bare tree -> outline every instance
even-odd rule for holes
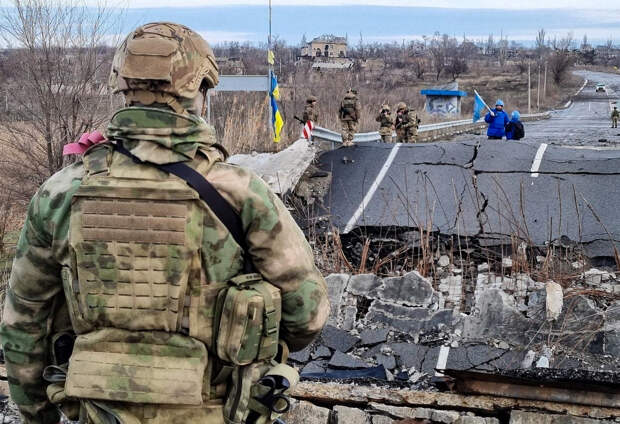
[[[552,43],[553,51],[550,56],[549,61],[549,69],[556,84],[559,84],[563,81],[574,62],[574,57],[570,50],[574,41],[572,33],[568,33],[567,36],[559,40],[555,37]]]
[[[419,57],[414,59],[413,58],[412,67],[412,68],[418,80],[419,79],[424,79],[424,75],[426,71],[426,64],[424,58]]]
[[[430,42],[429,52],[431,57],[432,63],[436,78],[438,81],[446,65],[446,60],[447,46],[449,38],[445,33],[442,37],[437,31]]]
[[[451,75],[454,82],[461,74],[468,72],[468,67],[467,58],[470,57],[469,51],[471,46],[465,41],[459,45],[456,39],[454,38],[447,40],[446,51],[447,62],[445,71]]]
[[[103,4],[94,7],[83,0],[13,0],[13,7],[3,9],[0,13],[0,37],[6,43],[17,47],[10,52],[12,64],[9,75],[4,75],[4,88],[11,98],[10,119],[0,123],[0,148],[5,151],[0,168],[4,171],[4,182],[13,181],[12,186],[18,196],[29,197],[37,186],[63,166],[62,145],[76,140],[83,132],[99,128],[107,117],[111,101],[107,88],[107,76],[113,50],[105,46],[111,34],[121,33],[112,26],[119,22],[115,15],[117,9],[109,9]]]

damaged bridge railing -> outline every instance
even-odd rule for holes
[[[475,123],[470,119],[461,120],[422,125],[418,128],[419,141],[425,142],[432,141],[441,136],[457,135],[465,132],[483,128],[487,125],[482,119]],[[341,133],[320,127],[316,127],[313,131],[313,138],[332,143],[332,147],[342,142]],[[378,132],[368,132],[366,133],[356,133],[353,141],[359,143],[366,142],[377,142],[382,139]],[[544,119],[548,119],[552,116],[550,112],[522,115],[522,120],[527,121],[531,121]]]

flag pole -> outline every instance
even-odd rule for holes
[[[482,97],[483,96],[480,96],[478,92],[474,89],[474,92],[480,99],[489,112],[493,112],[492,111],[488,105],[486,103]]]
[[[269,59],[272,49],[272,0],[269,0],[268,11],[268,24],[269,28],[268,39],[268,47],[267,60],[268,64],[269,84],[269,96],[271,99],[273,86],[272,88],[273,69]],[[275,137],[275,131],[272,121],[274,113],[273,107],[271,101],[268,103],[270,104],[269,125]]]

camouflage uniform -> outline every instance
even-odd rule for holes
[[[380,123],[379,133],[383,142],[390,143],[392,142],[393,136],[394,121],[391,115],[389,106],[383,105],[379,115],[377,116],[376,121]]]
[[[618,121],[620,118],[620,111],[616,108],[615,106],[611,114],[612,126],[612,128],[618,128]]]
[[[397,115],[395,125],[398,143],[417,143],[417,130],[419,126],[419,119],[415,111],[408,109],[405,103],[399,103],[397,110]]]
[[[302,118],[304,122],[311,121],[315,123],[318,121],[319,117],[318,111],[316,106],[317,102],[317,98],[313,96],[309,96],[304,107],[303,118]]]
[[[360,103],[354,90],[349,90],[344,97],[341,103],[339,111],[339,118],[341,122],[343,146],[348,147],[353,145],[353,140],[358,127],[361,110]]]
[[[16,252],[0,329],[12,399],[17,403],[25,423],[57,423],[60,415],[52,401],[75,407],[64,395],[81,399],[80,422],[100,423],[103,417],[117,416],[122,423],[224,423],[223,406],[228,385],[259,376],[259,367],[243,366],[222,381],[214,381],[223,364],[213,344],[214,290],[243,271],[243,252],[228,230],[184,181],[151,165],[138,163],[118,152],[110,141],[88,149],[82,160],[58,172],[42,185],[31,201]],[[286,208],[259,177],[242,168],[224,163],[226,152],[215,142],[215,130],[196,114],[194,99],[204,81],[210,89],[217,83],[217,68],[208,44],[189,29],[176,24],[147,24],[130,35],[115,56],[110,84],[124,93],[129,106],[116,112],[106,130],[107,139],[123,146],[142,161],[158,164],[183,162],[204,176],[239,214],[250,256],[256,271],[281,292],[280,336],[292,350],[303,349],[321,331],[329,312],[325,282],[314,264],[312,250]],[[70,394],[64,384],[47,384],[42,375],[48,364],[62,365],[53,346],[65,333],[77,337],[69,365],[67,384],[75,394],[92,392],[92,396]],[[154,86],[126,76],[130,69],[147,72],[151,82],[166,78],[159,70],[169,75],[151,96],[140,88]],[[180,80],[167,66],[146,66],[140,59],[155,65],[157,55],[173,60],[173,69],[197,74],[202,78]],[[185,55],[178,46],[189,41],[199,53]]]

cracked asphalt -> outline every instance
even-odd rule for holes
[[[345,233],[361,226],[390,226],[428,228],[445,234],[478,237],[482,243],[491,245],[509,241],[509,237],[515,235],[536,245],[558,239],[584,243],[588,255],[592,257],[613,255],[611,239],[620,247],[620,216],[617,212],[620,202],[620,130],[610,129],[610,104],[620,98],[620,75],[579,71],[588,83],[567,109],[553,112],[550,120],[526,123],[526,138],[520,141],[487,140],[484,135],[463,135],[452,141],[413,145],[365,143],[324,153],[320,158],[322,168],[332,172],[332,186],[324,199],[333,225]],[[606,83],[607,93],[595,93],[594,86],[600,82]]]

